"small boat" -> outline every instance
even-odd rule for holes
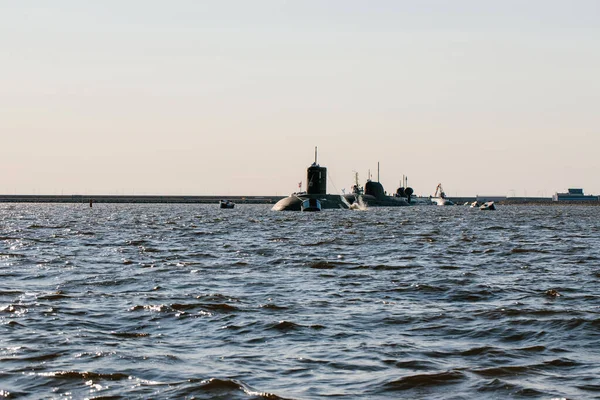
[[[475,201],[471,203],[470,206],[472,208],[476,208],[481,206],[481,204],[477,201]]]
[[[219,205],[220,203],[220,208],[225,209],[233,209],[235,205],[235,203],[229,200],[220,200]]]
[[[309,199],[304,199],[301,204],[301,211],[321,211],[321,204],[319,200],[314,198],[307,198]]]
[[[486,202],[480,206],[480,210],[495,210],[496,208],[494,202]]]

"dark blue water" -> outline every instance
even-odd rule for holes
[[[220,210],[217,205],[81,205],[0,204],[0,398],[220,398],[224,399],[277,398],[419,398],[462,399],[485,398],[587,399],[600,397],[600,207],[504,206],[490,212],[461,207],[432,206],[370,209],[364,211],[332,210],[319,213],[273,212],[269,206],[238,205],[234,210]]]

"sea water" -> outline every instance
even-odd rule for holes
[[[499,206],[495,212],[461,207],[424,206],[357,210],[325,210],[319,213],[273,212],[268,205],[238,205],[230,211],[215,205],[63,204],[0,204],[0,398],[220,398],[224,399],[411,398],[435,399],[600,398],[600,208],[580,206]]]

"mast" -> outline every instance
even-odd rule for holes
[[[317,146],[315,146],[315,162],[313,163],[317,164]]]
[[[378,161],[378,168],[377,170],[378,178],[377,182],[380,182],[380,165]]]

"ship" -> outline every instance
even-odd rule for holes
[[[411,203],[411,198],[413,194],[413,189],[407,186],[407,179],[403,176],[403,181],[401,185],[393,196],[388,195],[379,181],[379,163],[378,165],[378,181],[367,180],[364,187],[360,186],[358,180],[358,175],[355,171],[355,181],[351,193],[343,195],[347,202],[352,205],[356,203],[369,207],[386,207],[409,206]]]
[[[235,203],[229,200],[219,200],[220,208],[225,209],[233,209],[235,205]]]
[[[430,198],[431,203],[441,206],[445,206],[454,205],[454,203],[446,197],[446,195],[442,187],[442,183],[439,183],[436,188],[436,190],[434,196],[430,196],[429,200]]]
[[[319,165],[317,158],[317,147],[315,147],[315,161],[307,168],[306,190],[303,192],[296,192],[278,201],[271,209],[275,211],[310,211],[305,207],[312,204],[309,210],[324,209],[347,209],[351,206],[342,195],[327,194],[327,168]]]

